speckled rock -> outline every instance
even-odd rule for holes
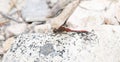
[[[42,34],[43,33],[37,34],[38,33],[34,34],[23,34],[18,37],[15,42],[10,49],[5,55],[3,61],[4,62],[80,62],[82,61],[80,57],[82,57],[81,52],[85,50],[88,54],[90,52],[89,49],[90,49],[97,44],[98,44],[98,40],[96,35],[95,34],[90,32],[82,33],[69,32],[67,33],[58,33],[54,34],[50,33]]]

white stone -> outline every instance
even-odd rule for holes
[[[3,54],[4,53],[3,48],[0,47],[0,54]]]
[[[106,24],[111,25],[119,25],[118,21],[120,20],[119,13],[120,8],[118,7],[120,6],[119,2],[112,1],[106,0],[92,0],[90,1],[82,1],[78,7],[70,17],[67,22],[68,27],[75,30],[88,30],[90,29],[86,27],[90,26],[88,27],[93,26]],[[109,3],[112,2],[112,4]],[[106,10],[104,9],[107,8]]]
[[[116,4],[115,15],[117,19],[118,22],[120,22],[120,1],[117,3]]]
[[[8,52],[5,54],[5,58],[4,57],[3,62],[8,62],[6,61],[13,62],[15,59],[18,62],[18,61],[21,62],[27,61],[29,62],[33,61],[32,62],[36,61],[45,62],[50,62],[48,61],[55,62],[71,62],[75,61],[76,62],[80,62],[80,58],[78,57],[83,57],[79,54],[81,54],[81,51],[87,51],[88,46],[92,48],[92,44],[91,46],[92,43],[94,47],[98,42],[98,41],[96,37],[97,36],[93,34],[95,33],[88,33],[90,34],[84,33],[85,34],[82,38],[82,33],[41,33],[37,34],[39,33],[35,33],[33,34],[23,34],[18,37],[15,42],[12,46],[12,50],[11,47]],[[89,40],[84,41],[84,38],[88,38]],[[14,53],[15,51],[15,55]],[[89,57],[91,57],[90,55]],[[88,36],[90,37],[87,37]],[[92,39],[94,40],[91,40]],[[87,49],[84,49],[85,48]],[[89,52],[88,53],[89,55]],[[7,54],[7,57],[6,55]]]
[[[95,47],[93,51],[95,52],[92,52],[96,55],[96,59],[94,60],[98,60],[95,62],[119,62],[119,58],[120,56],[119,51],[120,53],[119,47],[120,49],[120,44],[119,39],[120,41],[120,34],[119,36],[120,32],[117,32],[120,30],[120,26],[115,26],[110,25],[106,26],[103,26],[99,27],[101,26],[95,28],[97,29],[95,30],[96,32],[97,35],[98,33],[99,43],[100,46]]]
[[[39,61],[46,62],[48,61],[57,62],[55,61],[60,62],[119,62],[120,60],[120,53],[119,55],[120,49],[120,30],[120,26],[104,25],[100,25],[98,26],[94,26],[88,27],[94,30],[93,34],[93,36],[91,32],[91,34],[83,35],[85,36],[78,35],[78,33],[72,35],[72,33],[64,33],[58,34],[60,33],[52,34],[51,36],[50,32],[48,35],[47,33],[45,34],[42,33],[38,34],[24,34],[20,36],[16,39],[16,42],[12,45],[15,46],[11,48],[4,56],[3,62],[8,62],[6,61],[13,62],[15,60],[22,62],[25,61]],[[44,52],[52,52],[47,55],[42,54]],[[85,40],[85,39],[87,35],[87,39],[91,39],[91,41],[89,40]],[[19,51],[27,51],[23,53]],[[31,48],[27,46],[32,45]],[[44,51],[42,53],[39,50]],[[37,60],[35,59],[39,57],[39,59]],[[81,36],[82,39],[80,39]],[[28,54],[31,53],[31,55]],[[45,47],[45,51],[44,49]],[[60,52],[60,56],[59,54]],[[22,41],[19,41],[20,40]],[[60,41],[57,41],[58,40]],[[34,45],[36,46],[33,46]],[[46,45],[48,46],[45,46]],[[41,49],[42,47],[42,50]]]
[[[102,11],[107,7],[108,7],[111,2],[112,1],[106,0],[90,0],[84,1],[84,0],[80,3],[80,7],[82,7],[91,11]]]
[[[50,32],[51,28],[51,25],[49,24],[45,24],[41,25],[38,25],[34,26],[34,31],[37,33],[45,33]]]
[[[45,20],[47,15],[49,14],[49,10],[48,6],[46,2],[46,0],[26,0],[24,8],[22,9],[22,13],[23,19],[24,17],[27,22],[36,21],[44,21]]]
[[[24,33],[27,29],[27,25],[24,23],[18,23],[20,24],[15,24],[11,25],[6,28],[6,32],[9,36],[9,34],[15,35],[18,35]]]
[[[0,41],[6,40],[4,39],[6,38],[2,35],[0,35]]]
[[[119,16],[120,12],[119,14],[120,7],[119,9],[120,3],[120,1],[118,0],[111,0],[110,2],[112,3],[107,7],[105,8],[107,8],[106,11],[103,12],[103,15],[106,20],[107,18],[109,23],[110,21],[110,24],[115,25],[119,25],[118,21],[119,23]]]
[[[11,5],[9,4],[11,0],[0,0],[0,11],[4,13],[8,13],[11,7]]]
[[[25,3],[26,0],[17,0],[16,5],[17,6],[17,10],[20,10],[24,7]]]
[[[7,39],[6,40],[3,44],[3,51],[6,52],[7,52],[8,49],[10,49],[11,45],[14,43],[15,39],[16,38],[12,37]]]
[[[78,7],[70,17],[67,22],[68,27],[74,29],[80,29],[78,30],[82,29],[86,28],[85,27],[98,25],[102,25],[104,22],[104,17],[100,14],[103,12],[98,12],[86,10],[82,8]]]

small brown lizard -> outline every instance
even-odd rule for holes
[[[79,4],[81,0],[75,0],[73,1],[66,6],[65,7],[61,13],[57,16],[53,18],[50,19],[50,22],[52,29],[57,29],[64,24],[66,20],[67,20],[77,7]],[[61,2],[61,4],[62,4],[62,3]]]

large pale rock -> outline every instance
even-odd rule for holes
[[[86,33],[73,33],[75,32],[62,33],[50,34],[52,33],[45,34],[39,33],[41,34],[25,34],[21,35],[17,38],[15,42],[9,50],[5,55],[3,61],[4,62],[15,62],[13,61],[22,62],[35,62],[33,61],[41,62],[45,62],[49,61],[56,62],[119,62],[120,60],[120,53],[119,55],[120,49],[120,38],[119,33],[120,35],[119,29],[120,31],[120,26],[103,25],[101,26],[88,27],[91,28],[95,31],[91,33],[90,32]]]
[[[98,44],[98,40],[96,35],[93,33],[88,32],[84,33],[78,33],[71,32],[67,33],[57,33],[59,34],[50,33],[42,34],[44,33],[36,34],[25,34],[21,35],[17,38],[15,42],[10,49],[5,56],[3,60],[3,62],[7,62],[7,61],[11,62],[15,61],[20,62],[35,62],[33,61],[41,62],[45,62],[49,61],[56,62],[75,62],[73,61],[78,62],[83,61],[81,57],[82,57],[82,53],[80,52],[83,52],[85,50],[86,53],[89,54],[89,49],[92,49],[92,47]],[[90,56],[89,57],[90,59]]]
[[[24,8],[25,2],[27,0],[17,0],[16,4],[17,8],[17,10],[22,10],[23,6]]]
[[[115,10],[117,10],[115,12],[117,21],[120,22],[120,1],[117,1],[119,2],[115,4],[117,5]]]
[[[67,22],[68,27],[72,29],[85,29],[85,27],[98,25],[102,25],[104,22],[104,18],[101,14],[101,12],[98,12],[86,10],[82,8],[78,7],[70,17]]]
[[[75,30],[79,29],[77,30],[81,29],[85,29],[86,31],[86,27],[101,25],[105,24],[112,25],[119,25],[119,13],[120,7],[119,9],[120,3],[119,5],[119,0],[114,1],[108,0],[92,0],[90,1],[82,1],[78,7],[70,17],[67,22],[68,27],[72,29],[77,29]]]
[[[26,2],[24,8],[22,10],[22,14],[23,16],[27,22],[36,21],[44,21],[45,20],[47,15],[49,14],[49,10],[46,0],[26,0]]]
[[[81,2],[80,6],[84,8],[85,9],[87,9],[91,11],[91,10],[94,11],[102,11],[107,7],[108,7],[111,2],[110,0],[88,0]]]
[[[107,18],[109,23],[110,21],[110,24],[115,25],[119,25],[118,21],[119,23],[119,16],[120,12],[119,14],[120,9],[119,5],[120,7],[120,3],[119,0],[114,0],[110,2],[112,3],[107,7],[106,11],[103,12],[103,15],[106,21]]]

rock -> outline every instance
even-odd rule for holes
[[[51,9],[48,8],[48,4],[47,6],[46,0],[26,0],[26,2],[24,8],[22,10],[22,14],[23,18],[27,21],[26,22],[38,21],[42,21],[46,20],[46,16],[49,14],[49,10]],[[32,5],[31,6],[31,4],[32,4]]]
[[[16,1],[17,10],[22,10],[22,8],[23,8],[25,4],[25,0],[16,0],[17,2]]]
[[[3,43],[3,49],[4,53],[7,52],[8,48],[9,50],[12,44],[15,40],[15,38],[13,37],[9,38]]]
[[[117,8],[115,5],[116,8],[115,11],[116,9],[115,13],[117,21],[120,22],[120,6],[119,8],[120,4],[120,0],[117,4]]]
[[[25,61],[30,62],[28,61],[33,62],[35,61],[40,62],[45,62],[49,61],[56,62],[77,62],[81,61],[82,57],[81,59],[82,55],[81,52],[85,50],[89,55],[88,49],[93,47],[94,46],[96,45],[94,44],[98,44],[98,39],[97,39],[95,34],[90,32],[82,33],[69,32],[67,33],[60,33],[56,34],[52,33],[45,33],[47,34],[42,33],[36,34],[38,33],[30,34],[25,34],[21,35],[17,38],[15,42],[9,50],[4,56],[3,62],[14,62],[12,61],[23,62]]]
[[[41,25],[37,25],[34,27],[34,31],[37,33],[44,33],[51,32],[51,25],[49,24],[43,24]]]
[[[0,0],[1,4],[0,5],[0,12],[7,13],[8,13],[11,7],[11,5],[9,4],[11,0]]]
[[[0,47],[0,58],[3,53],[4,55],[4,49]]]
[[[119,10],[120,10],[119,6],[120,6],[119,4],[119,2],[117,2],[117,0],[113,1],[112,3],[114,4],[111,4],[105,12],[103,12],[103,15],[105,17],[105,22],[106,22],[106,19],[109,22],[109,24],[111,24],[111,25],[119,25]],[[115,2],[116,1],[116,2]]]
[[[100,28],[96,27],[96,34],[98,34],[99,41],[99,45],[101,46],[99,46],[96,48],[95,48],[93,53],[96,55],[96,60],[99,60],[97,61],[95,62],[119,62],[120,53],[119,55],[120,49],[119,51],[120,45],[120,41],[119,43],[120,39],[120,34],[119,36],[120,32],[118,32],[120,29],[119,30],[120,26],[115,26],[109,25],[107,26],[103,26],[99,27],[101,26],[98,27]]]
[[[109,25],[119,25],[119,24],[118,20],[114,17],[106,17],[108,18],[104,18],[104,24]]]
[[[88,1],[84,0],[86,1],[81,2],[80,7],[82,7],[87,10],[92,11],[104,11],[104,9],[110,5],[111,1],[107,0],[86,0]]]
[[[13,61],[22,62],[31,62],[29,61],[35,62],[33,61],[41,62],[45,62],[49,61],[56,62],[119,62],[120,54],[119,55],[120,49],[120,35],[119,29],[120,31],[120,26],[105,25],[101,25],[97,26],[92,26],[88,28],[95,30],[91,32],[81,33],[70,32],[56,33],[50,33],[42,34],[44,33],[24,34],[20,35],[15,41],[15,42],[6,54],[4,55],[3,62],[15,62]]]
[[[111,25],[119,25],[119,8],[120,10],[119,5],[120,7],[119,2],[117,2],[119,0],[116,0],[116,2],[115,1],[103,0],[92,0],[90,1],[82,1],[80,4],[80,5],[74,12],[69,19],[68,18],[67,24],[69,28],[78,30],[83,29],[83,30],[85,29],[86,31],[86,27],[89,26],[93,26],[106,24]],[[110,4],[111,3],[113,4]]]
[[[9,22],[9,20],[5,20],[4,18],[1,18],[0,23],[0,27],[5,25],[5,24]]]
[[[120,7],[116,12],[116,17],[118,21],[119,23],[120,21],[120,11],[119,13],[120,9]]]
[[[0,35],[0,41],[4,41],[5,39],[6,38],[2,35]]]
[[[24,23],[21,23],[17,24],[13,24],[7,27],[6,30],[6,36],[8,37],[14,35],[18,35],[26,32],[27,28],[27,25]]]
[[[57,2],[59,0],[47,0],[47,4],[50,5],[48,6],[52,8]]]
[[[77,8],[74,12],[70,17],[67,22],[68,27],[72,29],[76,29],[80,30],[81,29],[85,29],[85,27],[91,26],[102,25],[104,22],[104,18],[101,14],[101,12],[98,12],[86,10],[82,8],[78,7]],[[81,16],[81,14],[82,14],[82,15]]]

